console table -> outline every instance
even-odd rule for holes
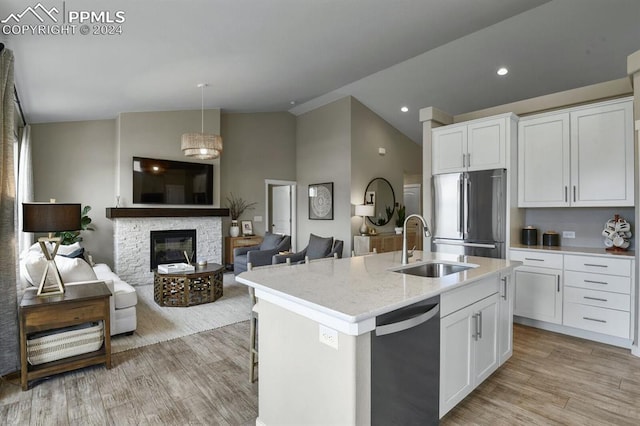
[[[223,278],[224,266],[213,263],[203,267],[196,267],[195,271],[189,272],[182,272],[160,273],[156,270],[154,272],[154,299],[157,304],[161,306],[176,307],[184,307],[213,302],[223,296]]]
[[[19,322],[21,369],[21,380],[22,390],[28,390],[28,381],[35,379],[92,365],[104,363],[107,369],[111,369],[110,316],[110,307],[109,300],[111,293],[104,283],[66,285],[64,293],[46,296],[37,296],[35,291],[27,291],[22,298],[19,309]],[[69,357],[37,365],[29,365],[27,358],[27,342],[29,334],[45,331],[58,329],[75,325],[103,320],[104,344],[96,351]]]
[[[243,247],[257,245],[261,244],[263,237],[259,236],[243,236],[241,237],[225,237],[224,252],[224,260],[225,264],[229,265],[233,265],[234,261],[234,249],[239,247]]]

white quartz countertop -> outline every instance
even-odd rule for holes
[[[256,289],[256,296],[349,334],[358,335],[373,328],[377,316],[448,291],[483,278],[495,273],[519,266],[521,262],[509,260],[416,251],[410,261],[410,265],[437,260],[442,262],[471,264],[477,267],[438,278],[427,278],[390,271],[401,266],[401,251],[395,252],[339,259],[328,259],[300,265],[269,266],[245,272],[237,276],[236,280]]]
[[[512,244],[510,249],[517,250],[525,250],[529,251],[534,250],[552,252],[556,252],[562,254],[577,254],[579,255],[584,254],[608,257],[622,257],[633,258],[635,255],[635,251],[630,250],[626,251],[608,251],[604,248],[579,247],[563,246],[554,246],[532,245]]]

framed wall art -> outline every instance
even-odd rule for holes
[[[333,182],[328,183],[310,184],[309,186],[309,219],[314,220],[333,220]]]
[[[250,220],[242,220],[241,223],[242,236],[250,236],[254,235],[253,230],[252,221]]]

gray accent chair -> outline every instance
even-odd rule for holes
[[[291,247],[291,238],[287,235],[274,234],[267,232],[261,244],[247,247],[239,247],[234,249],[234,274],[237,275],[248,270],[246,265],[250,262],[253,267],[271,265],[273,256],[283,251],[288,251]]]
[[[304,263],[306,258],[310,260],[335,257],[342,258],[344,244],[342,240],[334,240],[333,237],[326,237],[326,238],[311,234],[310,237],[308,246],[300,252],[288,254],[277,254],[273,256],[272,263],[274,264],[285,263],[289,261],[292,263]]]

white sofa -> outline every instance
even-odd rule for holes
[[[105,264],[99,264],[91,265],[81,257],[68,257],[81,252],[82,248],[76,243],[68,246],[61,246],[55,259],[65,286],[80,283],[104,281],[112,294],[110,301],[111,314],[110,312],[111,336],[126,333],[132,334],[135,330],[137,325],[136,309],[137,301],[137,296],[135,288],[123,281]],[[43,254],[38,244],[34,244],[30,249],[21,256],[21,274],[29,284],[36,286],[39,284],[46,262]],[[28,291],[36,291],[35,287],[25,290]]]

